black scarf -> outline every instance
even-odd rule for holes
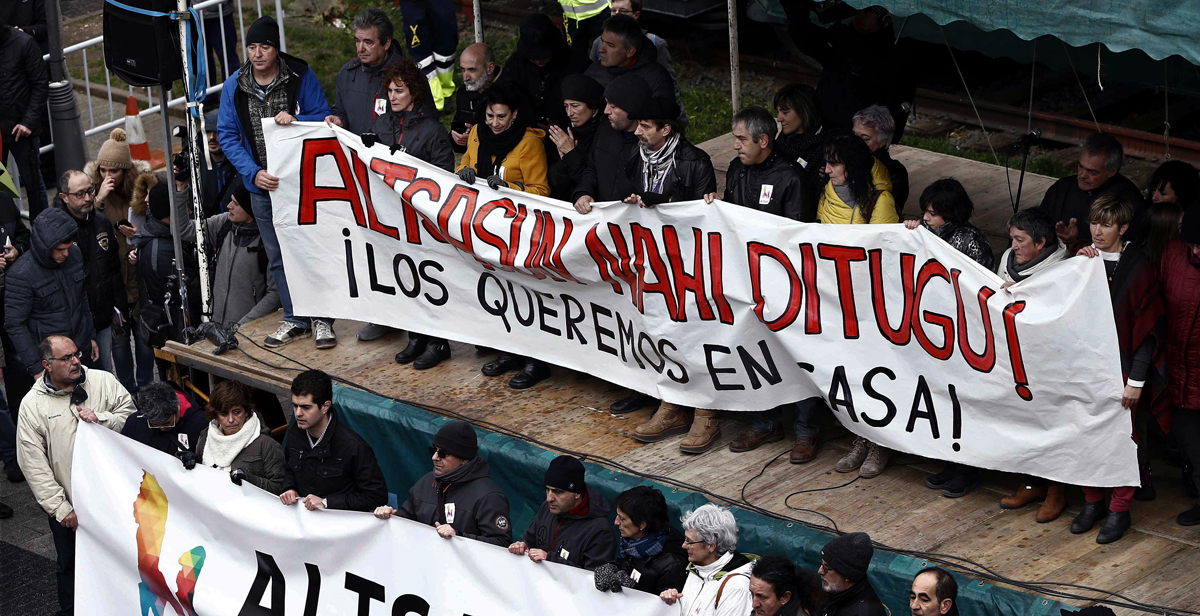
[[[507,155],[519,144],[526,132],[524,125],[514,118],[513,124],[506,130],[498,134],[493,133],[490,127],[484,122],[477,124],[477,128],[479,141],[478,158],[475,163],[475,171],[477,176],[481,178],[488,178],[494,175]]]

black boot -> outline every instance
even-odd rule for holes
[[[951,462],[946,462],[942,470],[928,477],[926,483],[928,488],[936,490],[941,490],[949,483],[954,476],[958,464]]]
[[[0,519],[4,519],[11,518],[14,514],[14,510],[10,507],[4,504],[5,503],[0,503]]]
[[[429,341],[429,337],[424,335],[410,332],[408,344],[405,349],[395,355],[395,361],[400,364],[405,364],[413,362],[425,352]]]
[[[497,376],[513,370],[518,370],[524,367],[526,362],[524,357],[502,352],[495,360],[484,365],[481,369],[481,373],[490,377]]]
[[[1131,527],[1131,517],[1129,512],[1114,512],[1110,511],[1104,524],[1099,532],[1096,540],[1098,544],[1106,544],[1114,542],[1120,539],[1123,535],[1125,531]]]
[[[1151,501],[1156,499],[1156,492],[1153,483],[1153,475],[1150,465],[1146,463],[1139,464],[1141,486],[1134,491],[1134,499],[1140,501]]]
[[[551,373],[549,366],[544,362],[531,358],[526,361],[525,367],[509,381],[509,387],[515,389],[527,389],[550,377]]]
[[[5,462],[5,472],[9,483],[21,483],[25,481],[25,478],[16,459]]]
[[[1103,501],[1093,502],[1087,501],[1081,511],[1074,519],[1070,527],[1070,531],[1074,534],[1082,534],[1090,531],[1098,521],[1105,516],[1106,510]]]
[[[1194,467],[1190,461],[1184,461],[1181,467],[1183,488],[1186,496],[1194,499],[1200,497],[1194,479]]]
[[[956,470],[951,480],[947,483],[942,491],[943,496],[949,498],[959,498],[964,496],[977,487],[980,482],[979,469],[963,465],[956,465]]]
[[[447,340],[443,339],[430,339],[424,351],[413,363],[413,368],[417,370],[424,370],[432,368],[436,366],[441,362],[451,357],[451,349]]]
[[[636,391],[609,406],[610,410],[613,415],[621,415],[631,413],[648,406],[658,406],[659,400],[651,396],[640,393]]]
[[[1177,524],[1184,526],[1195,526],[1200,525],[1200,504],[1197,505],[1188,510],[1181,513],[1176,517]]]

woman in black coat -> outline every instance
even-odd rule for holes
[[[580,74],[567,76],[561,83],[563,105],[569,125],[566,129],[555,125],[549,126],[548,139],[556,149],[559,160],[551,165],[548,179],[551,190],[551,197],[570,202],[579,178],[588,159],[597,128],[601,122],[607,121],[604,111],[606,103],[601,86],[591,77]]]
[[[681,532],[670,526],[665,498],[659,490],[645,486],[637,486],[618,495],[615,502],[617,512],[615,522],[621,536],[617,558],[614,562],[603,564],[595,570],[595,583],[598,590],[613,591],[625,587],[656,594],[672,588],[682,588],[686,580],[688,561],[687,553],[682,544],[684,539]]]
[[[454,159],[451,141],[448,132],[436,118],[426,115],[424,101],[427,91],[423,86],[425,81],[420,70],[411,59],[405,58],[388,67],[382,76],[387,85],[389,105],[386,113],[378,115],[372,127],[372,131],[381,143],[397,151],[403,152],[453,173]]]

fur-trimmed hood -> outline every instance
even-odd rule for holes
[[[153,172],[149,162],[135,159],[133,160],[131,197],[128,206],[138,215],[144,215],[146,210],[145,199],[148,190],[158,182],[157,178]],[[97,162],[91,161],[86,164],[83,170],[92,180],[97,189],[102,181],[99,174]]]

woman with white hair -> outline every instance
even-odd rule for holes
[[[680,602],[682,616],[745,616],[752,611],[752,595],[749,589],[752,563],[751,558],[736,551],[738,534],[737,522],[729,509],[711,504],[707,504],[685,514],[681,519],[685,538],[683,545],[688,554],[687,578],[682,591],[670,589],[661,592],[660,597],[668,606]]]

